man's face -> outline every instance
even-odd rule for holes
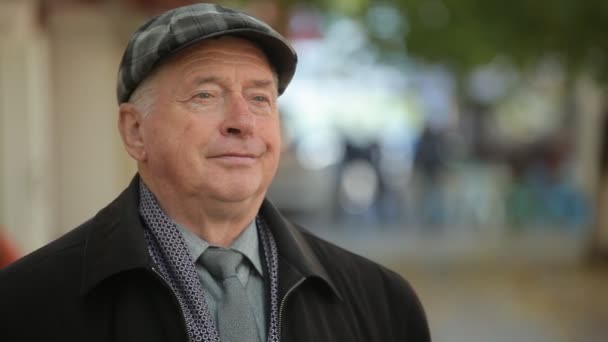
[[[172,191],[180,196],[197,197],[225,202],[238,202],[263,198],[278,166],[281,142],[279,117],[277,107],[277,83],[271,68],[263,52],[246,40],[233,37],[223,37],[205,41],[180,53],[161,67],[153,77],[152,93],[154,97],[154,103],[148,115],[142,120],[141,127],[144,156],[139,162],[140,172],[152,178],[158,186],[173,187]]]

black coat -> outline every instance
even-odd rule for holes
[[[138,212],[138,180],[137,176],[129,187],[116,199],[93,218],[57,240],[26,256],[0,272],[0,342],[54,341],[107,341],[186,342],[188,337],[176,298],[152,270],[143,232],[143,225]],[[279,304],[281,308],[281,340],[290,342],[369,341],[386,342],[395,341],[430,342],[429,330],[423,310],[412,288],[399,275],[372,262],[319,239],[287,222],[269,202],[264,202],[260,211],[276,239],[279,255]]]

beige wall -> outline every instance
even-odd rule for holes
[[[114,93],[117,68],[126,39],[124,18],[134,18],[119,9],[104,5],[86,5],[52,8],[42,26],[39,21],[36,1],[0,1],[0,131],[0,219],[23,252],[31,251],[90,217],[119,193],[129,181],[134,171],[134,165],[123,150],[116,128],[117,107]]]
[[[119,39],[114,29],[111,16],[106,8],[82,7],[70,7],[51,12],[49,23],[51,47],[51,71],[54,120],[56,124],[54,148],[57,157],[55,167],[58,175],[54,190],[55,197],[61,205],[57,219],[59,230],[66,230],[90,216],[116,196],[128,180],[124,175],[125,156],[116,127],[117,106],[114,94],[117,68],[122,50]]]
[[[47,224],[55,221],[53,202],[50,197],[50,186],[52,177],[50,148],[52,136],[48,86],[49,49],[47,37],[38,30],[36,24],[36,7],[32,1],[6,1],[0,4],[0,75],[0,223],[4,224],[16,241],[21,250],[30,250],[46,242],[51,236]]]

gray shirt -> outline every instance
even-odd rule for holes
[[[248,226],[236,239],[230,248],[244,255],[242,262],[237,268],[237,277],[246,289],[256,320],[260,341],[266,341],[267,330],[266,323],[266,297],[263,277],[264,277],[260,254],[260,250],[258,241],[257,226],[254,219]],[[206,301],[211,314],[217,325],[217,298],[221,298],[222,290],[221,283],[217,282],[206,269],[204,269],[198,261],[200,257],[211,245],[206,241],[200,238],[192,232],[178,224],[177,226],[185,241],[196,267],[197,272],[206,296]]]

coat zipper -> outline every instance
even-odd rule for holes
[[[298,282],[293,285],[286,293],[282,300],[281,301],[279,308],[278,329],[277,336],[278,334],[278,341],[282,341],[282,326],[283,310],[286,302],[290,294],[305,281],[306,278],[301,278]]]
[[[278,341],[281,341],[282,337],[282,325],[283,313],[284,307],[288,298],[295,290],[298,287],[306,280],[306,278],[302,278],[297,282],[287,291],[285,295],[281,301],[279,308],[278,331]],[[187,328],[185,323],[183,309],[177,301],[177,295],[173,289],[165,280],[155,267],[150,268],[156,276],[162,282],[164,286],[170,290],[173,295],[174,303],[178,306],[180,313],[181,321],[184,328],[187,332]]]
[[[177,295],[175,291],[167,282],[160,273],[155,267],[151,267],[152,271],[165,287],[169,289],[171,291],[174,303],[175,304],[176,304],[180,313],[180,320],[184,329],[185,332],[186,330],[186,336],[188,336],[188,341],[190,341],[190,339],[185,321],[183,309],[180,303],[179,303]]]

